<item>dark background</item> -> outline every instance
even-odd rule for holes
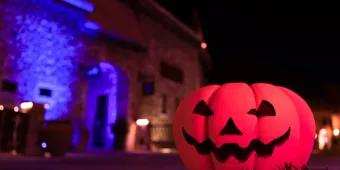
[[[282,85],[290,88],[300,93],[305,96],[318,97],[322,96],[325,91],[323,87],[340,83],[340,64],[339,60],[340,52],[340,27],[338,26],[340,19],[340,11],[335,2],[317,1],[318,2],[290,1],[254,1],[250,2],[244,1],[236,1],[201,1],[161,0],[157,1],[195,31],[201,29],[204,34],[204,38],[208,45],[208,50],[212,57],[213,65],[213,69],[210,74],[209,82],[221,84],[226,82],[235,81],[243,81],[248,83],[257,82],[267,82]]]

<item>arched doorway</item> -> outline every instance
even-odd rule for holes
[[[89,133],[88,146],[88,150],[106,150],[114,148],[116,142],[121,142],[116,140],[121,138],[121,136],[127,133],[119,133],[115,134],[115,127],[123,122],[127,122],[127,101],[128,91],[127,78],[125,74],[119,69],[111,64],[106,62],[101,62],[96,66],[91,69],[88,73],[89,77],[88,82],[87,96],[86,109],[86,123]],[[125,129],[121,127],[121,131],[124,132]]]

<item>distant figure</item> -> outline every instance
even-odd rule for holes
[[[122,151],[125,150],[126,134],[127,136],[128,128],[128,123],[126,119],[121,119],[123,118],[119,119],[118,119],[116,123],[113,125],[112,126],[112,132],[114,133],[115,137],[114,145],[114,149],[118,151]]]

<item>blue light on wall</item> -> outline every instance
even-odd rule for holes
[[[106,129],[107,136],[109,141],[114,141],[114,135],[112,132],[111,125],[115,124],[117,117],[117,104],[118,78],[117,72],[115,68],[109,63],[103,62],[102,61],[99,65],[100,68],[104,75],[108,77],[104,78],[107,79],[108,86],[110,86],[110,101],[109,106],[108,125]]]
[[[75,7],[79,8],[88,12],[93,12],[94,10],[94,5],[90,3],[85,0],[61,0],[63,1],[70,4],[71,5],[75,6]]]
[[[70,114],[74,88],[78,78],[78,65],[84,46],[80,40],[77,26],[87,18],[84,15],[52,1],[40,0],[36,0],[18,1],[15,0],[8,2],[5,12],[13,15],[6,15],[7,23],[12,23],[12,28],[15,33],[11,39],[11,43],[12,47],[10,61],[12,68],[16,74],[18,85],[18,90],[23,100],[49,104],[49,108],[45,115],[45,120],[53,120],[67,118]],[[41,89],[47,89],[51,91],[52,96],[40,95]]]
[[[87,21],[87,23],[86,21],[84,25],[85,27],[85,28],[95,31],[99,31],[101,28],[99,25],[93,22],[89,21]]]
[[[31,100],[50,104],[50,109],[46,112],[46,120],[57,119],[68,112],[67,107],[72,95],[72,83],[75,78],[76,69],[74,67],[73,63],[77,62],[76,53],[77,49],[82,45],[76,41],[73,45],[70,41],[74,41],[72,35],[68,34],[66,28],[55,22],[39,18],[39,17],[28,15],[23,16],[18,16],[16,20],[20,30],[17,35],[17,44],[21,50],[21,55],[18,56],[17,64],[20,70],[22,70],[19,81],[21,94],[23,94],[26,100]],[[37,92],[40,88],[50,89],[54,95],[50,97],[42,96]]]
[[[89,77],[89,88],[88,95],[86,120],[89,131],[90,136],[89,147],[90,150],[96,150],[98,146],[94,146],[94,142],[96,138],[95,134],[104,132],[105,133],[103,141],[105,141],[104,148],[108,149],[112,148],[115,136],[112,131],[112,127],[116,122],[118,114],[118,75],[117,70],[112,64],[105,62],[101,62],[97,66],[92,68],[98,68],[100,74],[96,76]],[[96,129],[95,126],[96,120],[96,116],[98,108],[97,104],[99,96],[107,96],[108,100],[107,107],[107,113],[105,122],[100,122],[104,124],[104,128]],[[75,138],[74,141],[78,141]]]
[[[84,34],[80,29],[84,26],[95,31],[100,27],[93,22],[87,22],[86,13],[80,11],[52,0],[10,0],[0,4],[0,14],[3,18],[7,26],[1,28],[0,37],[8,42],[8,53],[3,62],[7,64],[2,68],[10,70],[8,76],[17,82],[18,86],[18,92],[22,100],[48,104],[48,109],[45,115],[45,120],[71,119],[72,107],[80,103],[74,102],[81,97],[72,93],[78,90],[77,85],[80,73],[79,64],[86,52],[86,44],[83,44],[83,38]],[[114,139],[114,135],[111,128],[118,118],[124,118],[123,114],[127,114],[127,81],[122,81],[120,70],[109,63],[104,62],[93,68],[87,72],[88,76],[98,77],[105,76],[104,81],[107,82],[104,88],[110,92],[110,105],[107,122],[107,126],[105,127],[107,144],[106,148],[111,148]],[[81,124],[75,128],[74,139],[75,143],[79,142],[80,133],[82,125]],[[88,130],[94,131],[90,125]],[[81,118],[77,117],[81,123]]]
[[[87,76],[94,76],[99,75],[100,71],[101,70],[97,67],[94,67],[92,68],[87,71]]]

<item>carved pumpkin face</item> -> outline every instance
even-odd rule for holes
[[[286,163],[291,163],[298,167],[306,164],[313,147],[315,129],[315,125],[313,115],[310,109],[304,100],[293,92],[285,88],[263,83],[249,85],[242,83],[229,83],[221,86],[215,85],[203,87],[193,92],[182,101],[174,116],[173,129],[176,146],[185,165],[190,170],[208,170],[213,169],[217,170],[232,169],[274,169]]]

